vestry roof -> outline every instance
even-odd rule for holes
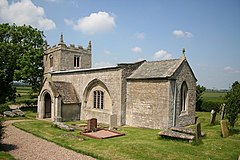
[[[70,104],[79,103],[78,97],[76,96],[77,94],[76,95],[75,90],[72,84],[70,83],[57,81],[53,81],[54,86],[59,94],[61,95],[63,103],[66,104]]]
[[[186,60],[185,56],[184,56],[179,59],[164,60],[160,61],[144,62],[132,75],[127,78],[130,79],[143,79],[160,78],[168,78],[172,76],[181,64],[182,62]]]

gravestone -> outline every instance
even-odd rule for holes
[[[111,130],[117,127],[117,115],[115,114],[111,115],[110,116],[109,129]]]
[[[211,114],[210,125],[214,125],[215,123],[216,116],[217,112],[213,110],[212,109]]]
[[[221,120],[223,120],[225,115],[225,104],[222,104],[221,113]]]
[[[195,132],[195,140],[198,141],[200,140],[198,139],[200,139],[202,134],[201,133],[201,124],[199,121],[196,125]]]
[[[95,131],[97,128],[97,119],[96,118],[92,118],[93,119],[89,119],[87,122],[87,130],[90,131]]]
[[[229,131],[227,121],[223,120],[221,120],[220,123],[222,135],[223,138],[225,138],[229,136]]]

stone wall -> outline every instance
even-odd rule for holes
[[[166,128],[168,127],[169,115],[169,82],[165,80],[151,80],[147,79],[149,80],[128,80],[127,85],[127,101],[126,120],[126,124],[132,126],[139,127],[143,127],[159,129]]]
[[[187,61],[184,61],[175,73],[174,78],[176,78],[177,90],[176,109],[176,126],[184,126],[192,124],[194,124],[195,120],[195,116],[196,98],[196,80],[191,70]],[[186,111],[182,112],[181,109],[181,87],[184,81],[185,82],[186,82],[188,89],[188,105]],[[170,108],[170,118],[169,125],[171,126],[173,119],[173,109]],[[173,104],[173,101],[170,102]],[[172,94],[173,96],[173,93],[169,93]]]
[[[118,125],[122,125],[121,120],[122,113],[121,109],[122,101],[121,97],[122,87],[122,69],[118,67],[113,67],[106,69],[91,69],[81,70],[70,72],[58,72],[52,73],[52,77],[53,81],[61,81],[68,82],[72,83],[76,91],[81,102],[81,111],[80,120],[86,120],[92,118],[97,118],[98,122],[105,123],[109,123],[109,118],[111,114],[117,114],[117,121]],[[108,105],[102,110],[93,108],[92,91],[98,87],[103,87],[97,84],[100,82],[106,87],[103,91],[105,96],[104,97],[104,102]]]

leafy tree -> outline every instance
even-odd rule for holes
[[[203,86],[197,85],[196,88],[196,109],[197,111],[201,111],[203,109],[201,107],[203,102],[202,98],[202,94],[203,94],[205,90],[206,92],[206,88]]]
[[[37,29],[30,26],[22,25],[24,26],[16,26],[15,24],[11,25],[6,23],[7,24],[0,24],[0,85],[1,83],[0,91],[0,105],[6,101],[15,99],[15,94],[16,90],[13,86],[13,80],[22,80],[32,85],[32,88],[35,92],[39,88],[43,72],[42,69],[42,62],[44,43],[44,37],[43,32]]]
[[[237,81],[232,84],[232,87],[225,97],[226,99],[226,116],[230,124],[230,127],[233,128],[234,128],[235,122],[236,122],[238,117],[238,113],[240,113],[240,83]]]

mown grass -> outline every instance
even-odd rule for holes
[[[15,160],[15,158],[13,156],[6,152],[2,151],[0,151],[0,160]]]
[[[197,114],[202,125],[202,129],[206,134],[201,143],[199,144],[190,144],[185,141],[160,138],[158,135],[159,130],[152,129],[136,128],[126,126],[119,128],[119,132],[127,134],[125,136],[101,140],[91,139],[80,135],[79,131],[67,132],[54,127],[53,128],[50,122],[35,120],[28,122],[24,122],[14,123],[15,126],[42,138],[43,138],[80,153],[86,154],[99,159],[164,159],[232,159],[236,159],[240,154],[240,121],[237,122],[235,128],[235,134],[234,134],[227,138],[222,138],[221,135],[219,123],[213,126],[209,126],[210,113],[204,112],[198,112]],[[70,134],[81,137],[85,140],[80,141],[70,137],[61,136],[64,134]],[[217,117],[217,122],[219,119],[219,114]]]

